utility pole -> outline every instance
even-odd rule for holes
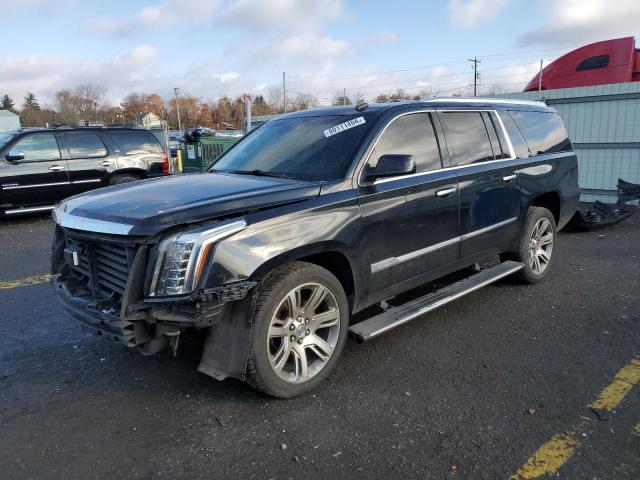
[[[284,109],[284,113],[287,113],[287,105],[286,86],[286,74],[284,71],[282,75],[283,87],[283,97]]]
[[[542,58],[540,61],[539,77],[538,86],[538,101],[542,100],[541,99],[542,80],[543,60]]]
[[[343,88],[343,106],[346,105],[346,88]]]
[[[477,85],[479,77],[479,74],[477,70],[478,63],[481,63],[481,60],[478,60],[475,56],[474,59],[467,59],[475,65],[473,66],[474,72],[474,97],[477,96]]]
[[[178,90],[179,90],[176,86],[174,89],[174,93],[176,100],[176,105],[178,124],[178,130],[181,131],[182,131],[181,124],[180,111],[179,107],[178,94]]]

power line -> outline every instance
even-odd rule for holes
[[[368,90],[376,88],[401,85],[428,80],[437,80],[445,78],[452,78],[467,75],[467,72],[458,72],[454,73],[434,76],[427,76],[399,81],[389,82],[377,84],[355,86],[348,89],[350,92]],[[522,66],[531,65],[528,61],[527,63],[505,66],[500,66],[487,69],[483,71],[494,71]],[[332,95],[332,92],[324,92],[317,95]],[[427,88],[429,85],[423,85],[416,87],[420,88]],[[299,88],[300,90],[304,90],[304,88]],[[300,84],[296,85],[300,87]]]
[[[531,50],[525,50],[483,55],[479,55],[475,58],[484,59],[496,58],[503,61],[509,58],[499,59],[499,57],[510,57],[515,59],[532,58],[540,59],[540,53],[547,52],[555,52],[566,51],[569,49],[563,48],[564,49],[550,48],[551,49]],[[408,68],[374,72],[370,72],[365,74],[370,76],[379,75],[383,75],[395,73],[401,73],[411,71],[423,70],[436,67],[447,66],[466,63],[467,59],[458,59],[447,62]],[[332,76],[328,76],[320,78],[316,75],[287,75],[291,79],[302,79],[312,81],[342,80],[352,78],[359,78],[363,76],[362,72],[356,74],[352,74]],[[536,53],[539,55],[524,57],[521,55],[529,53]]]

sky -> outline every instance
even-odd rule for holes
[[[183,92],[210,101],[225,95],[269,93],[282,85],[282,72],[286,72],[287,89],[291,94],[310,93],[327,103],[345,88],[348,95],[359,94],[370,100],[380,93],[403,89],[408,93],[430,92],[440,95],[468,93],[473,80],[470,59],[478,56],[481,88],[520,90],[537,71],[541,58],[546,63],[579,46],[596,41],[627,36],[640,36],[640,0],[625,0],[217,0],[0,0],[0,17],[3,25],[0,46],[0,95],[8,94],[20,105],[27,90],[34,93],[42,105],[52,101],[55,91],[87,82],[105,86],[107,100],[116,106],[128,92],[157,93],[168,99],[176,86]]]

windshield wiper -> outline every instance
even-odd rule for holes
[[[286,174],[280,174],[269,172],[264,171],[259,169],[252,170],[214,170],[214,172],[217,172],[233,174],[246,175],[261,176],[277,178],[286,178]]]

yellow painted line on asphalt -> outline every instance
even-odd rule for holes
[[[640,434],[640,423],[639,423],[634,427],[634,431],[638,434]]]
[[[614,379],[600,394],[595,402],[590,405],[590,408],[598,410],[604,409],[610,411],[614,410],[636,383],[640,382],[640,355],[634,359],[617,373]]]
[[[575,437],[575,432],[571,432],[558,434],[551,439],[539,448],[536,452],[515,474],[511,476],[511,480],[515,480],[536,479],[545,475],[553,475],[574,453],[579,444]]]
[[[555,475],[558,469],[568,461],[580,445],[577,439],[578,433],[586,428],[586,422],[589,419],[582,417],[582,423],[567,432],[556,435],[540,447],[515,474],[511,476],[509,480],[527,480],[536,479],[546,475],[550,476]],[[604,410],[613,411],[636,384],[640,382],[640,356],[637,356],[617,373],[611,383],[601,391],[596,400],[589,407],[596,410]],[[635,426],[635,431],[640,433],[640,423]]]
[[[45,275],[33,276],[18,280],[4,281],[0,281],[0,289],[12,289],[30,285],[35,285],[47,282],[51,279],[52,275],[50,274],[43,274]]]

